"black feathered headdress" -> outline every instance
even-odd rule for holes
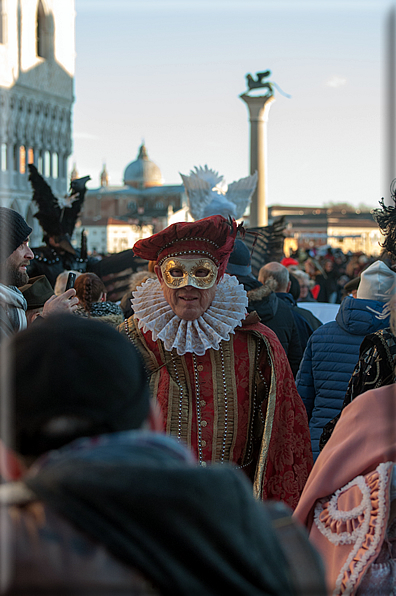
[[[38,220],[44,232],[44,239],[52,236],[60,239],[66,237],[70,239],[73,233],[76,221],[81,210],[84,201],[86,190],[86,184],[90,178],[89,176],[71,181],[70,188],[70,197],[74,196],[76,197],[69,207],[60,207],[58,200],[54,195],[50,187],[33,164],[29,164],[29,178],[34,192],[32,199],[37,205],[39,209],[34,215]]]
[[[389,206],[385,205],[383,197],[379,203],[382,209],[375,209],[373,212],[373,217],[379,226],[385,237],[384,242],[380,244],[385,250],[389,252],[392,258],[396,260],[396,177],[392,182],[390,188],[393,205]]]

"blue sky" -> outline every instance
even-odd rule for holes
[[[111,184],[121,184],[125,166],[136,158],[140,142],[144,139],[151,159],[160,167],[166,184],[181,183],[179,172],[187,175],[194,166],[206,164],[223,175],[228,183],[249,174],[249,126],[247,108],[238,96],[245,91],[245,74],[268,69],[272,71],[271,79],[292,96],[290,100],[278,93],[270,111],[268,126],[268,204],[299,205],[321,205],[330,201],[343,201],[375,207],[382,195],[387,196],[389,183],[386,168],[386,88],[385,53],[387,16],[393,4],[389,2],[324,2],[282,2],[238,0],[133,1],[76,0],[76,64],[74,118],[74,153],[70,160],[70,168],[75,161],[80,175],[91,174],[91,187],[97,187],[103,162],[107,164]]]

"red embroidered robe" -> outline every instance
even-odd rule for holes
[[[256,314],[252,313],[227,341],[222,341],[219,350],[209,349],[202,357],[188,353],[182,356],[166,351],[160,340],[153,342],[151,332],[143,333],[138,327],[138,322],[131,316],[120,329],[127,334],[143,354],[151,376],[151,388],[161,407],[167,432],[186,442],[193,450],[201,464],[209,462],[232,462],[243,468],[253,482],[255,495],[260,498],[280,500],[295,508],[312,466],[312,456],[306,410],[299,395],[284,351],[275,334],[259,322]]]

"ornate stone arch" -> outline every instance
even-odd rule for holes
[[[25,97],[21,95],[18,99],[17,107],[16,120],[17,129],[16,130],[17,138],[19,143],[24,143],[26,140],[26,135],[27,113],[27,101]]]
[[[53,18],[47,4],[46,0],[38,0],[36,12],[36,56],[46,59],[50,58],[53,53],[54,43],[54,27]]]

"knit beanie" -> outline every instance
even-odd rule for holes
[[[15,450],[22,455],[38,455],[60,447],[79,437],[97,435],[140,428],[148,416],[150,399],[147,375],[139,353],[131,342],[109,325],[69,314],[49,317],[14,335],[9,344],[13,360],[11,381],[14,388],[14,406]],[[74,418],[84,426],[63,433],[59,433],[59,424]]]
[[[236,238],[233,250],[229,258],[226,270],[226,273],[232,275],[249,276],[253,277],[250,263],[251,261],[251,257],[250,250],[242,240]]]
[[[32,231],[32,229],[20,214],[13,210],[5,207],[0,207],[0,220],[1,242],[1,260],[4,261],[26,240]]]
[[[357,298],[361,299],[374,300],[381,302],[387,302],[391,297],[392,292],[394,293],[396,289],[396,273],[391,270],[383,261],[376,261],[362,272],[359,285],[357,292]]]

